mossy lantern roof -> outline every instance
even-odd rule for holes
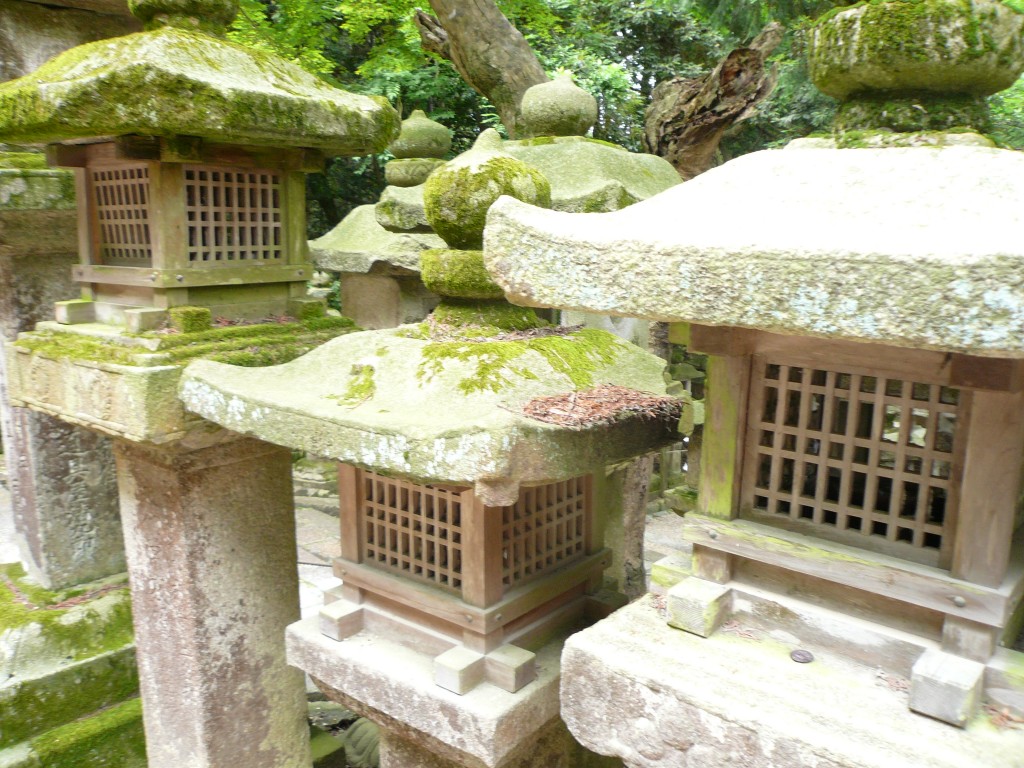
[[[558,307],[668,321],[687,322],[990,356],[1024,358],[1024,153],[979,146],[841,149],[809,148],[805,142],[784,150],[767,150],[740,157],[643,202],[617,212],[579,216],[533,207],[502,197],[488,212],[484,251],[485,265],[511,302],[527,306]]]
[[[0,86],[0,140],[18,143],[49,143],[100,139],[125,135],[190,136],[222,143],[317,149],[329,155],[353,155],[380,151],[398,134],[399,116],[382,98],[357,95],[337,89],[281,58],[242,47],[219,36],[238,8],[233,1],[135,0],[132,11],[147,24],[147,31],[75,47],[53,58],[35,72]]]

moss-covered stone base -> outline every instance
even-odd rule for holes
[[[434,323],[456,327],[469,326],[474,327],[473,335],[483,336],[494,335],[494,331],[519,331],[538,327],[543,324],[533,309],[511,305],[502,300],[492,301],[462,302],[455,299],[445,299],[433,311],[432,316]]]
[[[482,251],[473,250],[431,249],[421,252],[421,276],[424,284],[429,290],[442,296],[469,299],[501,299],[504,295],[503,290],[492,281],[483,263]]]
[[[933,94],[916,93],[883,93],[858,96],[842,103],[839,108],[833,125],[838,132],[870,130],[889,130],[897,132],[946,131],[951,129],[972,130],[983,133],[989,129],[989,109],[984,97],[965,95],[938,96]]]

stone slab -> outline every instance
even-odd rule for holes
[[[513,303],[712,325],[734,326],[778,333],[842,339],[993,356],[1024,357],[1024,211],[1016,202],[1024,196],[1024,153],[981,147],[768,150],[745,155],[625,210],[582,217],[532,207],[505,197],[490,208],[485,236],[485,264]]]
[[[458,764],[492,768],[501,764],[559,714],[559,657],[562,642],[549,643],[537,653],[537,678],[514,695],[485,682],[462,696],[442,688],[434,682],[433,657],[364,630],[339,642],[322,635],[315,619],[292,624],[287,631],[288,662],[306,671],[330,697],[445,760]]]
[[[852,664],[822,648],[814,648],[815,662],[798,665],[789,659],[790,646],[766,635],[753,639],[722,631],[707,639],[668,627],[653,598],[647,597],[568,639],[563,655],[562,715],[573,735],[592,751],[620,756],[629,768],[860,768],[1020,768],[1024,763],[1024,731],[996,729],[984,713],[962,730],[908,711],[908,693],[888,687],[871,666]]]

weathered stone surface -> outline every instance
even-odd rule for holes
[[[840,99],[865,91],[924,91],[989,95],[1012,85],[1024,68],[1024,16],[998,0],[924,0],[920,2],[864,2],[853,7],[838,9],[812,26],[807,40],[809,72],[815,85],[826,94]]]
[[[402,122],[399,136],[387,147],[397,159],[418,158],[443,158],[451,146],[451,131],[442,124],[432,120],[421,110],[414,110],[410,116]]]
[[[527,135],[538,136],[581,136],[587,133],[597,120],[598,111],[596,99],[588,92],[573,83],[572,76],[566,73],[558,76],[553,80],[535,85],[525,91],[520,105],[522,125]]]
[[[335,340],[290,363],[258,370],[198,361],[187,367],[181,388],[181,399],[192,412],[234,431],[383,472],[392,472],[426,481],[473,483],[513,478],[519,482],[544,482],[574,476],[649,450],[675,433],[656,422],[627,419],[612,424],[573,430],[526,419],[518,410],[534,397],[587,388],[597,383],[614,383],[649,392],[664,393],[663,361],[602,331],[586,330],[571,335],[523,341],[437,342],[411,337],[423,331],[407,326],[397,330],[357,333]]]
[[[0,81],[6,81],[29,73],[60,52],[83,43],[121,35],[139,30],[142,24],[128,16],[127,4],[122,0],[90,0],[40,3],[17,0],[1,0],[0,5]]]
[[[384,99],[351,94],[329,86],[292,63],[198,32],[166,26],[156,30],[83,45],[55,57],[33,73],[0,86],[0,139],[11,142],[45,142],[102,136],[134,134],[164,136],[185,135],[232,143],[317,148],[329,154],[361,154],[382,150],[398,131],[398,115]]]
[[[11,508],[22,558],[30,573],[48,588],[62,588],[124,571],[124,555],[111,448],[107,440],[40,413],[10,407],[7,396],[8,372],[0,360],[0,412],[12,494]],[[70,173],[30,167],[42,164],[42,155],[0,153],[0,335],[9,340],[50,316],[54,302],[78,293],[69,276],[78,257],[73,179]]]
[[[624,211],[581,218],[530,207],[510,199],[499,200],[489,213],[484,256],[489,271],[513,302],[531,306],[552,306],[673,321],[687,321],[921,348],[1017,357],[1024,355],[1024,213],[1015,201],[1024,196],[1024,154],[972,146],[929,149],[763,151],[744,156]]]
[[[444,248],[444,241],[436,235],[424,233],[420,234],[395,233],[385,229],[377,222],[374,205],[364,205],[356,208],[332,230],[318,239],[310,241],[310,253],[313,261],[319,269],[348,273],[366,274],[377,268],[396,267],[413,272],[420,270],[419,253],[426,248]]]
[[[562,716],[574,736],[593,751],[620,756],[628,768],[836,768],[1018,768],[1024,749],[1024,732],[994,729],[982,715],[963,730],[910,713],[906,706],[907,694],[885,686],[872,666],[852,665],[815,647],[815,662],[797,665],[789,659],[789,646],[765,635],[753,640],[722,631],[707,639],[669,628],[649,597],[631,605],[568,639],[562,658]]]
[[[519,748],[529,749],[535,735],[559,715],[559,643],[551,643],[538,652],[538,679],[514,695],[486,683],[461,696],[434,684],[432,656],[364,631],[339,642],[322,635],[315,618],[291,625],[287,630],[288,661],[306,671],[328,697],[370,718],[384,729],[430,753],[442,766],[447,762],[474,768],[505,766]]]
[[[504,141],[502,151],[539,169],[549,181],[551,188],[551,208],[558,211],[575,212],[601,212],[614,211],[653,196],[680,183],[679,175],[668,162],[654,155],[631,153],[620,147],[604,142],[576,136]],[[423,186],[405,188],[388,187],[376,209],[379,224],[392,231],[417,231],[428,227],[423,208]]]
[[[135,621],[139,668],[150,768],[217,767],[243,765],[249,768],[306,768],[310,763],[304,686],[301,672],[285,664],[284,627],[299,617],[290,452],[222,432],[195,446],[186,441],[168,450],[118,441],[117,455]]]

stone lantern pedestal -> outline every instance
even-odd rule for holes
[[[257,768],[304,768],[310,762],[303,676],[284,661],[284,626],[299,616],[290,452],[230,433],[185,413],[177,397],[181,371],[189,360],[204,356],[253,367],[290,359],[352,328],[350,320],[324,317],[323,306],[303,297],[310,268],[305,238],[303,173],[329,154],[378,152],[397,132],[397,115],[384,102],[335,90],[299,68],[223,40],[223,34],[238,8],[234,2],[192,3],[185,12],[175,2],[141,0],[131,6],[147,31],[73,48],[30,74],[0,86],[0,141],[47,144],[50,161],[77,169],[79,264],[73,271],[84,298],[57,302],[56,322],[43,322],[6,347],[11,402],[114,438],[135,628],[149,766],[153,768],[223,768],[240,764]]]

